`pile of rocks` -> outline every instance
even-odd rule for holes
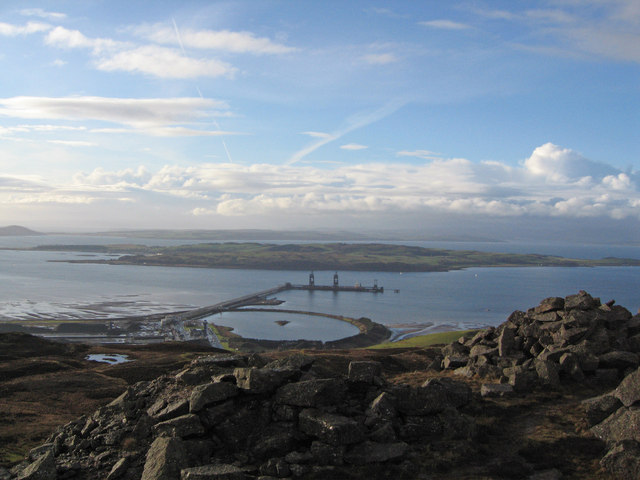
[[[545,299],[536,307],[524,312],[515,310],[500,327],[480,331],[472,338],[463,338],[443,348],[439,366],[445,369],[454,369],[456,374],[467,376],[479,375],[499,382],[483,386],[482,395],[500,395],[513,391],[526,392],[539,385],[559,387],[563,378],[580,382],[586,381],[601,385],[616,385],[624,375],[638,367],[640,347],[640,315],[633,316],[628,310],[611,302],[604,304],[583,291],[565,298],[553,297]]]
[[[583,402],[586,408],[587,420],[591,427],[591,431],[599,438],[606,442],[609,450],[600,463],[618,478],[624,480],[634,480],[640,478],[640,368],[623,379],[616,389],[609,393]]]
[[[308,356],[297,354],[267,364],[260,356],[223,355],[200,358],[178,374],[135,384],[118,398],[89,417],[83,417],[60,428],[46,443],[30,452],[31,463],[14,469],[12,479],[121,479],[166,480],[282,478],[415,478],[422,448],[442,442],[470,442],[476,431],[474,420],[457,410],[471,401],[471,389],[464,383],[445,378],[429,380],[423,386],[387,385],[381,375],[381,364],[371,361],[352,361],[344,376],[324,378]]]

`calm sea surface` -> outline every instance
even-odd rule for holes
[[[501,324],[514,309],[526,310],[547,296],[564,296],[585,290],[605,301],[612,299],[635,313],[640,309],[640,267],[565,268],[545,267],[523,268],[478,268],[448,272],[427,273],[339,272],[341,285],[372,285],[375,280],[386,289],[384,294],[289,291],[277,295],[286,302],[279,308],[370,318],[386,325],[417,323],[436,329],[462,329]],[[210,304],[273,287],[286,282],[307,284],[309,272],[207,269],[71,264],[48,261],[94,257],[78,253],[0,251],[0,320],[98,318],[171,311]],[[328,340],[353,334],[351,326],[327,319],[275,313],[246,312],[217,316],[215,322],[232,326],[241,335],[261,338],[282,339],[306,338]],[[559,255],[580,258],[600,258],[610,256],[640,258],[640,247],[553,244],[401,242],[425,247]],[[88,244],[139,243],[155,245],[171,245],[195,242],[104,237],[47,236],[43,237],[0,237],[0,247],[34,246],[44,244]],[[316,284],[331,284],[334,271],[315,271]],[[281,319],[291,321],[282,328],[273,322]]]

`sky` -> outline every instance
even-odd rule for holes
[[[640,234],[640,4],[637,0],[445,1],[428,0],[362,1],[357,0],[149,1],[92,0],[4,1],[0,3],[0,225],[18,224],[45,231],[79,231],[148,228],[230,229],[234,228],[315,229],[416,232],[428,237],[449,234],[508,238],[569,239],[599,242],[639,242]]]

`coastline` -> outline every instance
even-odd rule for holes
[[[609,266],[640,266],[640,259],[607,256],[603,258],[572,258],[561,256],[530,253],[507,253],[473,250],[456,250],[392,244],[366,243],[355,244],[334,243],[269,244],[261,243],[198,243],[166,247],[122,244],[100,245],[47,245],[18,249],[5,248],[9,250],[76,253],[77,255],[100,254],[103,258],[52,259],[47,262],[78,264],[94,264],[199,268],[307,271],[330,271],[425,272],[444,272],[472,268],[513,267],[586,267]],[[105,255],[118,258],[104,258]]]
[[[80,342],[98,344],[125,344],[154,343],[167,340],[170,331],[176,341],[174,328],[167,329],[163,324],[168,318],[185,316],[202,309],[196,309],[125,317],[64,320],[59,322],[46,318],[4,322],[0,320],[0,333],[18,332],[36,335],[46,339],[67,342]],[[330,318],[351,324],[358,329],[358,333],[347,337],[326,341],[310,339],[284,340],[271,340],[241,336],[233,332],[234,328],[211,323],[213,342],[217,344],[222,343],[232,350],[252,352],[298,348],[332,349],[339,348],[362,348],[374,345],[389,339],[393,332],[385,326],[363,317],[358,319],[334,314],[286,309],[269,309],[253,307],[227,310],[231,312],[246,311],[292,314]],[[208,342],[207,337],[195,337],[186,341]],[[184,324],[177,328],[183,336]]]

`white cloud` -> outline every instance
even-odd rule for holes
[[[201,98],[172,98],[138,99],[99,97],[13,97],[9,98],[0,98],[0,116],[25,119],[66,120],[86,121],[93,120],[122,124],[142,129],[163,127],[192,122],[210,117],[218,110],[225,110],[229,108],[225,102]]]
[[[302,132],[302,134],[307,135],[314,138],[328,139],[332,138],[332,135],[328,133],[325,132],[307,131],[306,132]]]
[[[36,22],[29,22],[23,26],[16,25],[0,22],[0,35],[13,37],[14,36],[31,34],[45,31],[49,30],[51,26],[47,24]]]
[[[135,31],[153,42],[161,44],[181,44],[182,47],[215,50],[237,53],[268,54],[284,54],[293,52],[297,49],[273,41],[265,37],[256,37],[252,32],[241,31],[237,32],[226,30],[215,31],[211,30],[175,29],[177,28],[160,25],[138,27]]]
[[[97,168],[92,172],[88,174],[79,173],[74,176],[74,183],[81,185],[91,185],[104,186],[124,183],[132,185],[142,185],[148,182],[151,178],[151,174],[144,166],[140,166],[135,169],[129,169],[113,172],[107,171],[100,167]]]
[[[92,49],[94,54],[99,54],[105,51],[127,47],[126,43],[106,38],[91,38],[87,37],[78,30],[70,30],[60,26],[57,26],[46,35],[44,40],[46,44],[57,47],[70,49],[75,48],[85,48]]]
[[[184,79],[202,77],[227,77],[232,78],[238,70],[229,64],[215,59],[197,59],[185,56],[179,50],[150,45],[119,52],[99,59],[95,62],[98,69],[106,71],[122,71],[149,74],[164,78],[179,78]]]
[[[614,190],[626,190],[632,188],[632,183],[631,178],[626,173],[621,173],[617,175],[609,175],[605,176],[602,180],[603,185]]]
[[[365,145],[357,144],[347,144],[340,146],[341,149],[354,151],[366,149],[369,148]]]
[[[7,190],[24,191],[45,190],[48,188],[44,182],[38,177],[30,176],[4,175],[0,175],[0,191]]]
[[[45,132],[64,131],[85,131],[86,127],[79,126],[57,125],[26,124],[23,124],[16,127],[28,131]]]
[[[166,138],[173,137],[210,137],[240,135],[244,135],[244,132],[239,132],[215,130],[206,130],[181,127],[140,127],[138,128],[94,128],[90,130],[91,133],[108,134],[132,134],[132,133]]]
[[[73,147],[90,147],[97,146],[97,144],[93,142],[74,140],[49,140],[49,143],[56,144]]]
[[[415,150],[413,151],[404,150],[397,152],[396,156],[401,156],[416,157],[424,159],[437,159],[441,157],[441,154],[427,150]]]
[[[602,177],[611,172],[611,168],[605,164],[598,163],[587,159],[572,150],[560,147],[551,143],[547,143],[535,149],[533,153],[524,163],[526,170],[532,175],[545,177],[552,182],[573,182],[578,181],[587,177]]]
[[[397,58],[394,54],[388,53],[381,53],[377,54],[370,54],[363,56],[364,61],[370,64],[375,65],[383,65],[392,63],[397,62]]]
[[[45,38],[45,44],[61,48],[85,48],[91,50],[96,68],[105,71],[120,71],[153,75],[162,78],[178,78],[219,77],[223,76],[231,78],[235,75],[237,69],[231,65],[216,59],[206,58],[194,58],[186,55],[178,49],[163,47],[156,45],[135,46],[129,43],[117,41],[106,38],[91,38],[86,36],[78,30],[71,30],[58,26],[49,32]]]
[[[476,163],[461,158],[424,160],[420,163],[372,163],[321,168],[299,164],[290,165],[215,163],[189,165],[166,165],[159,169],[140,167],[114,171],[98,168],[89,172],[76,174],[69,185],[45,187],[37,183],[0,177],[0,203],[52,201],[69,202],[77,194],[79,203],[90,201],[134,201],[141,205],[152,200],[168,205],[179,201],[190,214],[201,217],[206,215],[227,216],[262,215],[265,219],[285,215],[331,215],[337,219],[347,215],[390,215],[396,218],[406,215],[473,215],[479,218],[530,218],[534,217],[640,219],[640,188],[635,174],[620,172],[609,166],[591,161],[570,150],[549,143],[537,148],[521,165],[513,167],[495,161]]]
[[[54,20],[61,20],[66,19],[67,15],[63,13],[46,11],[40,8],[31,8],[27,9],[23,9],[19,12],[25,16],[34,16],[42,18],[46,18]]]
[[[427,27],[439,29],[452,30],[462,30],[470,28],[470,26],[465,24],[445,19],[437,19],[439,20],[423,21],[419,22],[419,24]]]

